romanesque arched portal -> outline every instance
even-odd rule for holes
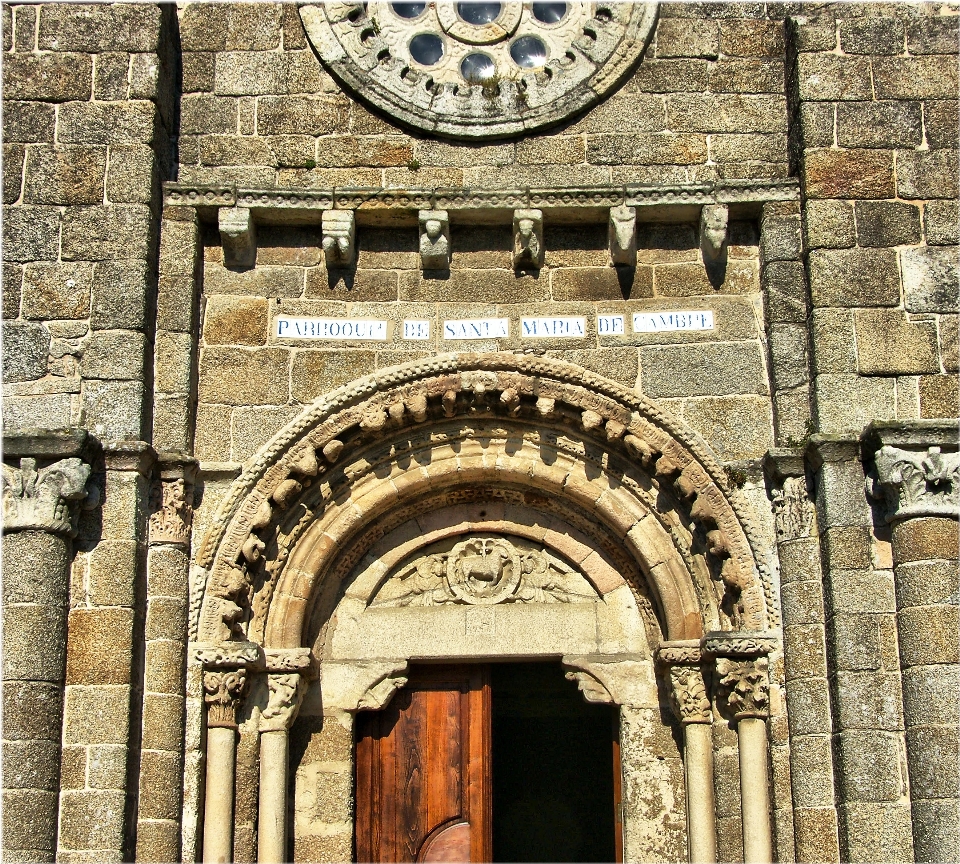
[[[701,440],[649,400],[575,366],[535,356],[508,354],[453,354],[395,367],[323,396],[272,440],[235,483],[196,557],[203,576],[195,634],[208,711],[204,860],[230,860],[236,723],[252,724],[260,736],[259,859],[285,861],[288,731],[299,708],[347,727],[356,710],[381,707],[399,685],[410,658],[561,657],[589,699],[618,703],[637,739],[623,751],[625,784],[627,860],[655,860],[677,855],[670,836],[685,837],[693,861],[715,858],[711,724],[715,709],[737,721],[746,861],[770,859],[766,764],[767,654],[775,648],[778,615],[760,538],[745,501]],[[687,794],[671,795],[668,776],[652,781],[643,730],[665,725],[659,703],[669,698],[684,729],[683,768]],[[405,608],[410,616],[432,616],[429,626],[409,627],[393,613]],[[351,817],[348,793],[328,823],[342,827]],[[500,618],[496,638],[483,637],[493,609]]]

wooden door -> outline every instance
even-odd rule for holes
[[[490,756],[490,697],[489,670],[483,665],[413,666],[407,686],[397,693],[384,711],[357,714],[356,854],[359,862],[486,862],[492,859]]]

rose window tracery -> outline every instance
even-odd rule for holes
[[[360,97],[407,123],[446,136],[476,138],[500,137],[553,124],[598,101],[627,73],[643,51],[656,17],[656,5],[613,2],[456,2],[452,0],[429,2],[400,2],[373,0],[367,3],[328,3],[302,7],[301,15],[311,42],[331,72]]]

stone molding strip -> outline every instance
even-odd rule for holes
[[[233,185],[199,186],[164,183],[164,205],[209,208],[238,207],[250,209],[260,220],[268,222],[293,218],[320,223],[320,213],[326,210],[347,210],[407,213],[415,221],[420,210],[448,210],[466,216],[465,210],[501,210],[510,215],[514,209],[540,209],[547,212],[567,210],[580,211],[626,206],[637,208],[637,216],[642,222],[645,214],[663,219],[663,210],[708,205],[754,205],[751,210],[769,201],[799,201],[799,187],[795,179],[781,180],[749,180],[669,185],[603,185],[583,187],[473,189],[462,187],[434,188],[386,188],[352,187],[292,189],[277,188],[261,189],[238,187]]]

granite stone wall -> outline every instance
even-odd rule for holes
[[[532,351],[569,361],[654,399],[704,438],[755,508],[779,571],[784,655],[770,667],[777,710],[768,725],[776,857],[804,861],[941,860],[957,839],[956,696],[956,516],[916,517],[883,497],[877,459],[887,435],[864,430],[874,420],[908,430],[891,446],[954,453],[958,407],[958,8],[956,4],[664,3],[643,61],[608,99],[553,129],[482,146],[430,138],[367,108],[323,69],[292,3],[3,4],[3,435],[86,429],[92,486],[73,539],[58,539],[70,562],[63,672],[46,673],[39,689],[63,711],[60,731],[27,722],[18,706],[31,675],[4,664],[5,757],[37,753],[36,770],[5,771],[5,801],[28,819],[22,831],[4,831],[9,860],[195,860],[202,795],[202,703],[199,679],[187,669],[188,631],[204,586],[188,575],[196,548],[237,476],[271,438],[318,396],[384,368],[445,351]],[[357,217],[355,263],[328,267],[317,218],[257,217],[254,262],[230,264],[214,204],[162,198],[165,181],[186,189],[526,188],[773,183],[782,195],[734,209],[721,268],[704,251],[697,208],[647,209],[638,221],[636,267],[611,267],[606,213],[546,215],[543,267],[516,268],[510,218],[452,218],[450,272],[422,270],[416,218]],[[742,860],[737,739],[733,725],[714,725],[719,852],[723,860]],[[276,316],[385,319],[386,341],[296,340],[276,336]],[[679,310],[714,312],[714,330],[612,335],[597,332],[597,315]],[[243,733],[237,794],[236,860],[256,855],[256,734]],[[578,339],[523,339],[519,319],[532,315],[582,316],[587,334]],[[310,716],[292,730],[295,754],[321,760],[341,730]],[[444,320],[507,317],[511,336],[480,341],[442,338]],[[23,531],[4,576],[35,553]],[[430,321],[429,338],[403,338],[403,320]],[[5,619],[5,648],[36,638]],[[340,834],[328,854],[345,854]]]

